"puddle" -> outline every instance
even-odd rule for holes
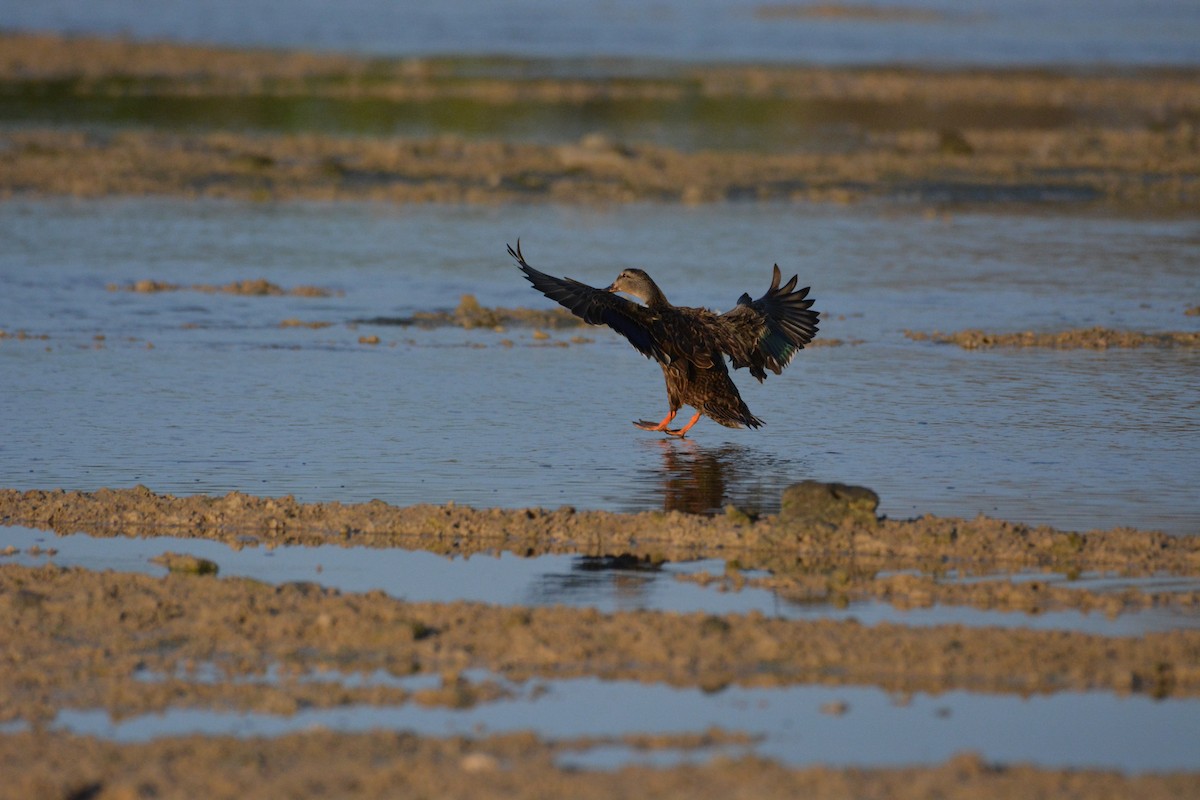
[[[907,340],[903,330],[1042,330],[1095,325],[1153,331],[1195,327],[1183,311],[1200,269],[1195,227],[1190,221],[970,214],[940,220],[876,209],[764,204],[601,208],[324,205],[129,200],[0,203],[0,317],[5,328],[50,338],[0,341],[0,366],[8,382],[0,400],[7,435],[0,451],[0,485],[15,488],[133,486],[174,493],[293,495],[304,501],[456,502],[475,506],[717,511],[729,503],[772,514],[783,486],[806,478],[868,485],[879,493],[886,515],[991,516],[1076,530],[1126,525],[1184,534],[1200,531],[1200,496],[1194,490],[1196,351],[1185,349],[1094,352],[1018,351],[971,352]],[[503,249],[519,235],[531,264],[598,284],[611,280],[615,263],[645,267],[680,305],[731,305],[739,293],[765,283],[773,261],[813,284],[824,336],[863,343],[802,352],[788,371],[761,384],[737,374],[746,401],[767,427],[733,432],[703,420],[685,442],[667,442],[632,428],[629,421],[664,413],[661,372],[606,329],[587,330],[591,344],[571,344],[578,331],[552,332],[548,347],[525,328],[505,331],[348,326],[347,321],[454,308],[467,292],[489,307],[546,304],[513,269]],[[259,276],[282,286],[316,285],[343,294],[327,298],[111,293],[104,287],[143,279],[220,285]],[[328,328],[279,327],[285,319],[333,322]],[[1127,284],[1130,262],[1141,270],[1135,292]]]
[[[405,706],[391,707],[361,706],[301,711],[291,716],[182,709],[114,721],[104,711],[60,711],[53,728],[128,742],[189,734],[253,736],[273,736],[320,727],[345,732],[403,730],[431,736],[480,735],[529,730],[550,741],[597,737],[599,746],[561,755],[562,764],[590,768],[615,768],[639,759],[661,764],[712,754],[712,750],[646,753],[614,741],[627,734],[696,734],[713,728],[750,735],[752,743],[718,748],[727,754],[751,753],[793,765],[884,766],[939,763],[962,751],[977,751],[987,762],[1028,763],[1057,768],[1101,767],[1131,772],[1195,769],[1195,742],[1200,739],[1200,699],[1158,702],[1142,697],[1119,697],[1102,693],[1067,693],[1027,698],[983,695],[960,691],[897,697],[877,689],[810,686],[764,689],[729,687],[715,693],[622,681],[604,681],[590,678],[508,685],[515,696],[463,710]]]
[[[310,582],[354,593],[378,590],[409,602],[470,602],[532,606],[563,605],[594,608],[604,612],[643,610],[721,614],[758,612],[765,616],[792,619],[854,619],[865,625],[892,623],[914,626],[956,624],[993,627],[1068,630],[1112,636],[1135,636],[1150,632],[1200,628],[1200,615],[1186,608],[1156,608],[1123,613],[1116,617],[1066,610],[1029,614],[1018,611],[987,611],[948,605],[902,610],[880,601],[854,601],[842,607],[826,602],[799,603],[783,600],[767,589],[745,587],[738,591],[724,591],[675,578],[701,572],[720,575],[726,570],[722,560],[706,560],[652,565],[630,559],[556,555],[523,558],[507,553],[451,558],[417,550],[327,546],[232,549],[223,543],[175,537],[105,538],[79,534],[60,536],[14,525],[0,528],[0,550],[15,549],[0,562],[34,566],[50,561],[60,566],[166,575],[167,569],[150,561],[165,552],[189,554],[215,562],[222,577],[244,577],[271,583]],[[1128,577],[1122,586],[1167,591],[1152,577],[1147,587]],[[1194,579],[1179,587],[1180,592],[1195,587]]]

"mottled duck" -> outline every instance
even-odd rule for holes
[[[516,249],[509,245],[508,252],[534,287],[588,323],[607,325],[625,337],[642,354],[659,362],[664,374],[669,405],[668,414],[658,423],[643,420],[632,423],[640,428],[683,438],[704,414],[723,426],[757,428],[764,423],[750,412],[731,379],[725,360],[727,356],[735,369],[745,367],[762,383],[768,369],[779,375],[799,350],[812,341],[818,330],[818,313],[810,308],[814,300],[808,299],[809,286],[795,292],[798,275],[781,286],[781,271],[775,264],[770,289],[757,301],[743,293],[732,310],[719,314],[704,308],[674,307],[646,272],[640,269],[624,269],[607,289],[599,289],[568,278],[556,278],[534,269],[524,260],[519,240]],[[668,427],[684,404],[697,410],[693,418],[679,429]],[[643,302],[639,304],[618,296],[618,292],[633,296]]]

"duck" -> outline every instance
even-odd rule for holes
[[[635,427],[683,439],[703,415],[728,428],[759,428],[765,423],[750,412],[731,377],[726,360],[736,369],[746,368],[761,384],[769,371],[778,376],[819,331],[819,312],[812,309],[813,299],[808,297],[811,286],[797,290],[798,274],[783,283],[779,266],[775,263],[770,288],[757,300],[744,292],[731,310],[720,314],[706,308],[674,306],[646,271],[638,268],[625,268],[609,286],[600,289],[570,278],[553,277],[528,265],[518,238],[516,248],[508,244],[508,253],[533,287],[587,323],[608,326],[628,340],[637,351],[660,364],[666,384],[668,411],[662,421],[634,420]],[[684,406],[693,408],[696,414],[680,428],[669,427]]]

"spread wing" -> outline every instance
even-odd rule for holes
[[[534,269],[525,262],[518,239],[517,247],[508,246],[508,251],[528,280],[541,292],[562,305],[589,324],[604,324],[623,335],[639,352],[664,364],[670,364],[673,359],[654,336],[655,320],[648,309],[606,290],[593,287],[569,278],[557,278]]]
[[[761,382],[766,376],[766,368],[778,374],[788,365],[796,353],[814,338],[818,330],[818,312],[811,310],[813,300],[808,298],[809,287],[794,291],[799,276],[794,276],[782,287],[779,267],[775,264],[771,286],[761,298],[754,300],[744,293],[734,308],[718,317],[717,336],[722,350],[729,355],[735,368],[748,367],[752,375]]]

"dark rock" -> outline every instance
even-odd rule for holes
[[[781,522],[803,524],[823,523],[836,526],[845,523],[863,523],[873,525],[879,521],[876,512],[879,501],[878,495],[868,488],[837,483],[826,483],[808,480],[789,486],[783,491],[779,518]]]

